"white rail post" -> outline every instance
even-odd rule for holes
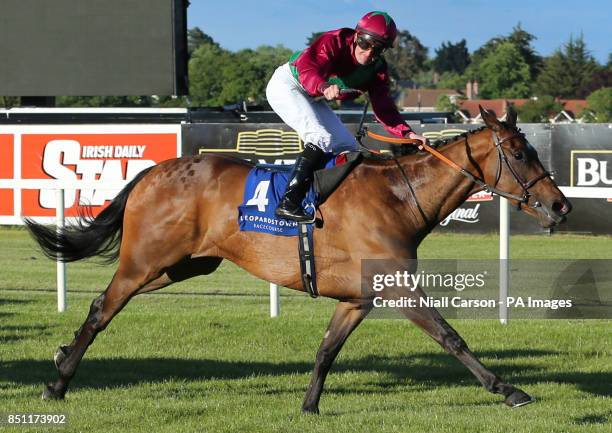
[[[500,302],[499,307],[499,316],[500,322],[504,325],[508,323],[508,311],[507,300],[509,284],[509,248],[510,234],[509,219],[510,217],[508,200],[504,197],[500,197],[500,220],[499,224],[500,228],[499,241],[499,298]]]
[[[66,264],[58,257],[57,264],[57,302],[58,312],[64,312],[66,309]],[[58,237],[65,225],[65,218],[64,211],[65,207],[64,198],[64,189],[56,189],[56,224]]]
[[[278,286],[277,284],[270,283],[270,317],[274,318],[280,316],[280,296]]]

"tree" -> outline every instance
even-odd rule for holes
[[[236,52],[233,56],[232,61],[227,63],[222,70],[222,74],[224,78],[223,89],[220,95],[222,103],[228,103],[239,102],[245,100],[251,102],[259,103],[265,100],[265,90],[267,83],[275,69],[280,65],[288,60],[291,54],[290,50],[282,46],[273,47],[269,46],[262,46],[254,50],[247,49]]]
[[[427,69],[427,61],[423,69],[412,76],[411,76],[410,80],[420,88],[429,88],[433,89],[437,87],[436,83],[434,83],[435,75],[436,73],[431,69]]]
[[[555,53],[545,60],[544,67],[537,80],[536,89],[536,94],[549,94],[558,97],[566,97],[573,94],[574,84],[574,80],[566,72],[566,66],[567,62],[564,55],[561,50],[557,50]]]
[[[608,61],[606,65],[597,65],[596,69],[592,75],[590,79],[586,79],[584,83],[580,86],[578,90],[578,94],[584,95],[588,95],[595,91],[604,87],[612,87],[612,53],[610,53]]]
[[[283,46],[284,45],[270,46],[265,45],[259,47],[255,50],[255,54],[251,59],[251,61],[257,69],[258,82],[256,85],[256,99],[259,103],[265,99],[265,89],[269,80],[277,67],[287,62],[292,54],[292,50]]]
[[[265,45],[254,50],[246,49],[233,53],[223,49],[215,44],[203,44],[194,53],[189,63],[190,81],[190,93],[193,105],[200,106],[216,106],[242,102],[240,101],[259,102],[265,100],[265,88],[270,77],[277,67],[288,60],[292,51],[282,46],[273,47]]]
[[[587,97],[588,109],[593,113],[594,121],[602,123],[612,122],[612,87],[604,87],[592,93]]]
[[[532,79],[535,79],[542,64],[542,57],[538,55],[534,48],[531,45],[533,41],[537,39],[536,36],[529,33],[522,29],[520,21],[515,28],[514,26],[512,33],[505,39],[509,42],[513,43],[517,48],[524,61],[529,65],[530,75]]]
[[[538,98],[530,100],[523,105],[517,108],[518,115],[521,122],[530,123],[535,123],[548,122],[550,117],[560,112],[563,108],[563,106],[551,96],[547,95]]]
[[[190,57],[196,49],[200,46],[204,44],[216,44],[212,37],[203,32],[199,27],[194,27],[196,28],[189,29],[187,33],[188,53]]]
[[[424,68],[425,63],[427,59],[427,55],[428,49],[420,42],[418,38],[407,31],[398,31],[398,43],[396,47],[391,49],[386,52],[385,57],[389,66],[389,72],[391,77],[396,80],[405,80],[411,78]]]
[[[190,106],[190,98],[187,96],[178,96],[168,95],[166,96],[156,96],[152,98],[152,105],[156,107],[173,108],[185,108]]]
[[[150,107],[152,104],[152,98],[148,96],[60,96],[56,98],[56,106],[59,107]]]
[[[229,61],[224,64],[220,69],[220,73],[223,78],[221,84],[221,90],[218,97],[219,99],[218,104],[224,104],[237,103],[244,100],[249,101],[253,101],[256,97],[257,90],[256,89],[257,83],[262,79],[258,75],[257,69],[251,60],[255,54],[253,50],[249,49],[244,49],[230,55]]]
[[[574,40],[571,36],[569,41],[562,49],[558,49],[554,54],[545,61],[544,67],[537,80],[537,89],[539,94],[547,94],[562,98],[584,98],[588,93],[589,85],[593,80],[599,68],[597,63],[588,50],[582,36]]]
[[[440,89],[448,89],[463,90],[466,84],[466,80],[464,76],[458,74],[453,72],[446,72],[441,74],[437,83],[436,87]]]
[[[214,44],[205,43],[198,47],[194,52],[189,62],[190,92],[192,105],[199,106],[212,106],[221,105],[225,102],[221,101],[220,96],[225,80],[221,72],[226,65],[231,62],[231,53]]]
[[[437,100],[435,108],[437,111],[453,113],[450,116],[450,121],[453,123],[458,121],[457,117],[455,114],[458,109],[458,105],[452,101],[448,95],[440,95]]]
[[[433,60],[433,66],[436,71],[440,73],[451,72],[462,74],[470,63],[470,59],[465,38],[455,44],[449,42],[451,41],[442,43],[441,47],[435,50],[436,54],[435,58]]]
[[[482,83],[480,87],[480,94],[485,98],[520,98],[527,97],[530,92],[530,78],[529,65],[525,62],[516,46],[509,42],[505,42],[498,45],[487,57],[482,60],[480,67],[480,72]]]
[[[19,97],[13,96],[14,97],[4,96],[0,96],[0,107],[7,109],[14,107],[19,105],[20,101]]]
[[[471,57],[471,62],[466,71],[466,78],[471,79],[482,80],[480,69],[481,63],[500,45],[506,43],[511,43],[518,51],[519,55],[528,66],[529,72],[532,83],[535,79],[542,64],[542,59],[531,45],[532,41],[536,39],[536,37],[522,29],[520,21],[510,34],[506,36],[499,36],[491,39],[473,53]]]

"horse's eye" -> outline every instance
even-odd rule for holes
[[[522,160],[523,158],[523,152],[519,151],[518,151],[513,154],[513,155],[516,160]]]

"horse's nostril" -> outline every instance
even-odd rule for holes
[[[570,212],[571,208],[571,204],[567,201],[566,200],[562,201],[558,201],[552,204],[552,209],[558,216],[563,216]]]

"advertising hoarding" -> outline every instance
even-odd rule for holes
[[[20,224],[22,217],[42,217],[51,223],[56,211],[56,189],[59,184],[64,186],[65,213],[67,217],[79,216],[79,206],[84,207],[93,215],[97,215],[129,180],[142,170],[159,162],[180,156],[181,130],[179,125],[15,125],[0,127],[0,224]]]

